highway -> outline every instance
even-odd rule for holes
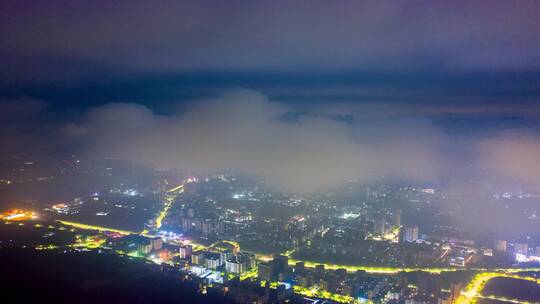
[[[157,229],[161,228],[163,221],[167,215],[169,211],[177,196],[184,192],[184,186],[183,184],[181,185],[170,190],[169,190],[165,196],[165,200],[164,207],[160,212],[156,218],[155,221],[155,228]]]
[[[491,279],[499,277],[506,278],[510,278],[531,281],[540,284],[540,279],[532,277],[523,276],[512,274],[505,272],[484,272],[476,275],[469,283],[461,293],[460,297],[456,301],[457,304],[469,304],[476,303],[478,299],[482,298],[513,303],[522,304],[529,304],[530,302],[518,300],[519,299],[511,299],[503,297],[489,296],[482,295],[482,292],[485,286]]]
[[[102,232],[114,232],[125,235],[133,234],[137,234],[136,232],[124,230],[117,229],[86,224],[68,221],[59,220],[56,222],[58,222],[64,225],[84,230],[94,230]]]
[[[184,192],[185,190],[184,188],[185,184],[192,182],[192,179],[188,179],[176,187],[175,187],[168,190],[165,195],[164,203],[164,207],[160,212],[154,221],[156,229],[160,229],[162,227],[163,221],[166,217],[172,205],[178,196]]]

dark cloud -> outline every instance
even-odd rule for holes
[[[41,100],[25,97],[15,99],[6,99],[0,100],[1,111],[0,112],[0,119],[4,122],[10,121],[11,123],[15,123],[18,121],[24,121],[29,118],[35,118],[36,115],[45,111],[47,107],[47,103]]]
[[[433,113],[449,109],[428,108],[423,110],[415,105],[397,106],[391,103],[360,107],[356,104],[344,103],[327,107],[292,104],[279,102],[253,90],[236,89],[223,91],[216,96],[168,105],[172,112],[161,114],[140,103],[110,103],[90,108],[81,116],[58,120],[50,119],[56,115],[43,101],[28,99],[3,101],[1,129],[2,155],[23,152],[27,155],[55,157],[70,152],[92,159],[112,156],[140,161],[155,167],[177,168],[196,173],[231,171],[259,175],[276,186],[289,191],[308,192],[338,185],[352,179],[367,183],[394,181],[408,183],[432,183],[474,179],[501,184],[519,182],[526,185],[536,185],[540,151],[536,128],[504,128],[501,133],[497,128],[489,134],[450,134],[433,121]],[[476,111],[465,108],[458,111],[473,115]]]
[[[25,152],[34,153],[29,150],[36,149],[42,153],[45,143],[40,137],[48,132],[49,120],[46,116],[48,105],[43,101],[24,97],[16,99],[6,99],[0,100],[0,155],[4,157],[11,154]]]
[[[375,3],[363,3],[356,1],[343,1],[338,4],[325,1],[151,1],[69,1],[24,2],[18,1],[3,1],[0,5],[0,46],[4,78],[9,75],[29,80],[74,79],[97,72],[120,71],[125,74],[137,72],[215,70],[374,70],[398,71],[434,68],[445,70],[537,70],[540,66],[540,26],[539,22],[540,4],[536,1],[502,1],[379,1]]]
[[[136,103],[111,103],[90,109],[81,120],[63,127],[63,134],[78,141],[85,157],[118,157],[141,161],[156,167],[177,168],[196,173],[231,171],[259,175],[277,187],[290,191],[307,192],[335,186],[352,179],[365,183],[384,182],[426,183],[453,182],[462,179],[478,179],[499,184],[517,180],[531,183],[535,178],[540,146],[534,135],[520,130],[510,130],[489,135],[450,135],[438,126],[427,116],[419,115],[430,111],[421,112],[411,116],[408,109],[401,115],[380,115],[367,109],[360,115],[355,114],[360,110],[354,106],[341,108],[340,113],[352,115],[354,120],[344,120],[319,108],[303,111],[300,115],[289,116],[297,110],[288,105],[274,101],[256,91],[239,89],[227,91],[215,98],[199,99],[183,104],[181,111],[167,115],[157,114],[147,107]]]
[[[92,157],[115,155],[195,171],[234,170],[257,174],[286,189],[306,191],[354,178],[370,182],[385,178],[422,182],[467,175],[471,166],[485,174],[486,179],[496,175],[524,181],[534,179],[537,134],[522,130],[539,126],[540,76],[540,1],[495,1],[379,1],[375,3],[311,1],[45,1],[0,1],[0,75],[1,137],[3,153],[22,151],[38,154],[80,150]],[[238,86],[255,90],[229,90]]]

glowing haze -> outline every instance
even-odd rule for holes
[[[52,1],[0,1],[0,151],[3,156],[60,158],[73,153],[90,159],[108,156],[133,159],[158,167],[178,168],[197,173],[231,170],[261,176],[282,189],[307,192],[355,179],[362,182],[397,181],[425,184],[456,180],[476,180],[536,185],[540,151],[538,128],[540,124],[540,2],[532,0],[514,1],[380,1],[376,3],[312,1],[72,1],[68,2]]]
[[[433,183],[441,179],[450,180],[458,175],[472,177],[476,169],[503,175],[511,179],[531,180],[536,177],[530,169],[537,167],[540,143],[522,134],[515,140],[507,134],[480,137],[466,136],[450,136],[424,116],[388,119],[384,117],[346,121],[321,113],[320,109],[290,118],[295,110],[289,106],[271,100],[256,91],[236,89],[227,91],[218,97],[194,101],[183,105],[182,109],[171,115],[159,115],[143,105],[135,103],[111,103],[90,109],[81,119],[71,124],[62,126],[62,134],[72,140],[78,140],[83,148],[82,153],[90,157],[120,157],[144,162],[156,167],[176,168],[198,173],[231,171],[257,175],[263,177],[272,184],[288,191],[308,192],[338,185],[352,179],[367,183],[382,181],[404,181],[414,183]]]

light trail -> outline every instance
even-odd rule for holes
[[[401,272],[410,272],[419,271],[438,274],[444,272],[453,272],[463,270],[469,270],[471,269],[457,268],[432,268],[428,267],[424,268],[417,268],[395,267],[380,267],[364,266],[360,265],[356,266],[335,264],[327,263],[323,263],[301,260],[289,259],[289,265],[294,265],[298,262],[302,262],[305,263],[305,267],[314,268],[318,265],[323,265],[326,269],[335,270],[340,269],[344,269],[348,272],[364,271],[368,273],[391,274],[395,274]]]
[[[287,257],[290,258],[291,256],[295,251],[295,249],[290,249],[286,251],[281,254],[282,255]]]
[[[134,234],[138,234],[138,233],[131,231],[123,230],[112,228],[98,226],[80,223],[73,222],[67,221],[59,220],[56,222],[58,222],[64,225],[74,227],[79,229],[88,230],[94,230],[102,232],[114,232],[119,233],[125,235]]]
[[[178,186],[168,190],[167,192],[170,193],[178,191],[179,191],[181,188],[183,193],[183,189],[184,185],[183,183],[179,185]]]
[[[294,293],[309,297],[316,297],[325,299],[329,299],[335,302],[340,303],[360,303],[352,297],[333,293],[323,290],[317,286],[312,286],[314,287],[307,288],[297,285],[292,286]],[[282,283],[273,281],[268,285],[272,289],[277,289]],[[265,281],[261,281],[260,284],[261,287],[265,287],[267,282]]]
[[[254,268],[248,271],[241,274],[240,275],[240,279],[241,281],[249,279],[256,279],[258,275],[258,272],[257,267],[254,267]]]
[[[317,287],[308,288],[302,287],[298,285],[295,285],[292,287],[295,293],[303,295],[309,297],[317,297],[331,300],[335,302],[342,303],[358,303],[353,297],[334,293],[329,292],[321,289]]]
[[[344,269],[348,272],[364,271],[368,273],[391,274],[396,274],[400,272],[424,272],[438,274],[445,272],[468,271],[490,272],[510,273],[514,273],[528,271],[540,271],[540,268],[497,268],[493,269],[481,268],[470,268],[430,267],[380,267],[356,265],[344,265],[328,263],[323,263],[303,260],[289,259],[289,265],[294,265],[298,262],[302,262],[305,263],[305,267],[314,268],[318,265],[323,265],[327,269],[335,270],[340,269]]]
[[[476,275],[469,283],[461,293],[460,297],[457,299],[456,304],[471,304],[476,303],[478,298],[482,298],[495,300],[508,302],[520,304],[529,304],[530,302],[518,300],[519,299],[511,299],[503,297],[499,297],[491,295],[487,296],[482,295],[482,292],[485,286],[491,279],[499,277],[505,278],[509,278],[534,282],[540,285],[540,279],[532,277],[521,276],[507,273],[493,272],[485,272]]]
[[[502,297],[490,296],[478,296],[478,298],[487,299],[505,302],[520,304],[538,304],[538,302],[532,302],[524,301]]]
[[[185,191],[184,188],[185,183],[183,183],[178,186],[168,190],[165,198],[165,202],[163,210],[159,213],[155,220],[155,228],[157,229],[161,228],[164,219],[167,215],[173,203],[176,199],[178,195],[182,194]]]
[[[18,209],[12,209],[12,210],[4,212],[5,213],[0,214],[0,220],[13,221],[26,221],[33,220],[37,219],[37,216],[35,212],[26,210]]]
[[[106,241],[105,238],[93,237],[85,237],[87,238],[83,239],[78,238],[76,243],[71,245],[73,247],[82,247],[91,249],[102,248]]]
[[[233,246],[235,252],[236,250],[236,252],[240,251],[240,247],[239,243],[234,241],[228,240],[221,240],[214,243],[207,247],[208,248],[219,247],[221,247],[217,245],[224,244],[228,244],[232,246]]]

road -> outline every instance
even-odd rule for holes
[[[176,199],[178,195],[182,194],[185,190],[184,189],[184,184],[186,183],[182,183],[182,184],[178,186],[167,191],[165,195],[165,199],[164,208],[160,212],[156,218],[155,221],[155,227],[156,229],[160,229],[162,225],[163,221],[167,215],[172,205]]]
[[[499,277],[506,278],[510,278],[531,281],[540,284],[540,279],[532,277],[522,276],[505,272],[484,272],[476,275],[469,283],[461,293],[460,297],[456,301],[457,304],[469,304],[476,303],[478,299],[488,299],[507,302],[521,304],[529,304],[530,302],[518,300],[519,299],[511,299],[502,297],[490,296],[486,296],[481,294],[485,286],[491,279]]]

